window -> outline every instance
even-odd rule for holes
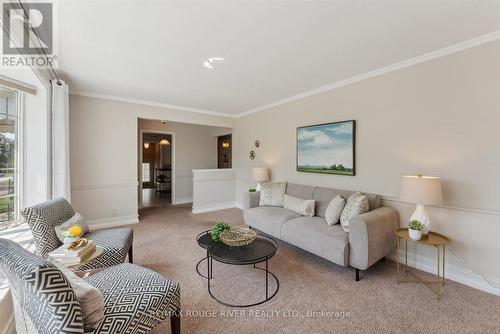
[[[19,125],[18,116],[18,93],[4,88],[0,87],[0,230],[9,226],[9,223],[17,220],[19,215],[19,173],[18,175],[19,149],[18,140],[19,136],[18,129]]]
[[[142,163],[142,183],[151,182],[150,177],[150,163]]]

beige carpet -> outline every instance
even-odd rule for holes
[[[195,240],[197,234],[210,228],[215,221],[221,220],[232,225],[244,225],[242,213],[238,208],[198,215],[191,215],[189,204],[174,207],[146,208],[141,213],[141,222],[135,226],[134,247],[135,263],[153,269],[180,283],[183,316],[181,321],[182,333],[411,333],[500,333],[500,298],[448,280],[441,301],[437,301],[431,291],[424,285],[411,283],[398,286],[395,281],[394,263],[388,260],[377,264],[362,274],[361,281],[355,282],[353,268],[343,268],[285,243],[281,243],[278,252],[270,261],[270,268],[280,279],[280,290],[272,300],[262,305],[245,309],[236,309],[223,306],[211,298],[207,291],[207,281],[196,273],[195,264],[205,255],[205,251],[198,246]],[[218,264],[214,261],[213,292],[219,296],[233,303],[255,301],[265,296],[264,273],[253,268]],[[170,333],[170,326],[167,320],[154,333]]]

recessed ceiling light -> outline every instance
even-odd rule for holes
[[[203,63],[204,67],[211,69],[213,69],[216,62],[220,62],[225,60],[225,58],[219,57],[211,57],[213,58],[209,58]]]

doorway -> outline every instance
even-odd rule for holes
[[[221,169],[222,168],[232,168],[232,134],[218,136],[217,148],[218,164],[217,168]]]
[[[150,130],[140,130],[140,147],[139,172],[140,208],[151,207],[156,207],[174,204],[175,194],[175,181],[174,172],[175,166],[174,161],[175,157],[174,152],[175,137],[174,133],[162,131]]]

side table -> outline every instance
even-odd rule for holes
[[[445,283],[445,246],[449,243],[449,239],[445,236],[431,231],[428,235],[417,241],[413,240],[409,237],[408,228],[399,228],[394,231],[397,239],[397,263],[396,267],[397,283],[418,282],[426,284],[432,284],[436,286],[436,289],[429,288],[437,297],[440,301],[441,293],[441,287],[443,287]],[[400,275],[400,262],[399,257],[401,248],[400,243],[402,238],[405,242],[405,272],[408,272],[408,254],[407,250],[408,240],[412,241],[418,244],[429,245],[434,246],[437,250],[437,280],[424,280],[413,275],[417,280],[409,280],[407,279],[403,280]]]

